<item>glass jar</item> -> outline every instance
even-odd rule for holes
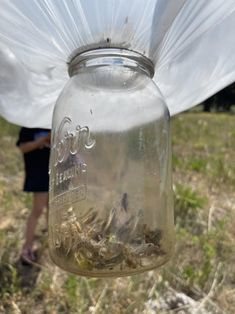
[[[69,65],[69,73],[71,77],[60,96],[56,104],[53,117],[52,140],[50,167],[49,216],[49,247],[52,260],[60,267],[67,271],[81,275],[98,277],[131,275],[158,267],[168,260],[172,252],[174,232],[171,171],[170,121],[168,110],[158,89],[152,80],[154,71],[151,61],[136,52],[120,49],[107,48],[88,51],[74,57]]]

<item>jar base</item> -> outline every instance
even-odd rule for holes
[[[75,274],[79,276],[89,277],[100,278],[108,278],[123,277],[136,275],[144,272],[153,270],[157,268],[161,267],[166,264],[170,259],[172,254],[168,254],[164,256],[159,257],[159,260],[153,265],[139,267],[135,269],[126,269],[126,270],[121,268],[119,271],[115,270],[100,271],[98,268],[96,271],[81,269],[80,269],[74,266],[73,268],[72,264],[69,268],[67,261],[65,264],[62,262],[56,257],[51,253],[50,252],[50,256],[55,265],[56,265],[65,271],[68,272]]]

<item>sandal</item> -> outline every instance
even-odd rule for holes
[[[24,265],[28,266],[33,264],[37,259],[35,252],[31,249],[24,249],[22,252],[20,257],[22,265]]]

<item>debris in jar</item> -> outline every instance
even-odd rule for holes
[[[69,208],[63,218],[63,222],[58,226],[56,231],[60,233],[61,241],[56,241],[61,245],[56,245],[56,249],[62,250],[66,255],[74,258],[80,268],[90,270],[113,269],[117,267],[120,269],[128,268],[135,269],[142,266],[143,258],[164,255],[165,253],[161,247],[162,232],[160,229],[152,230],[143,222],[143,210],[138,210],[136,215],[130,214],[128,207],[128,195],[124,192],[120,205],[112,208],[108,216],[102,220],[98,217],[98,213],[94,208],[90,208],[88,213],[78,220],[73,208]]]

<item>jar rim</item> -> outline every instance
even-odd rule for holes
[[[93,64],[91,62],[89,65],[89,61],[100,59],[99,65],[105,65],[112,64],[119,65],[132,66],[139,67],[143,70],[152,78],[154,75],[154,65],[152,61],[143,55],[135,51],[121,48],[110,47],[108,48],[102,48],[92,49],[76,54],[75,52],[71,55],[71,59],[68,63],[68,72],[70,76],[75,75],[79,69],[84,68],[84,65],[88,66]],[[127,60],[127,64],[119,62],[120,64],[111,61],[118,58]]]

